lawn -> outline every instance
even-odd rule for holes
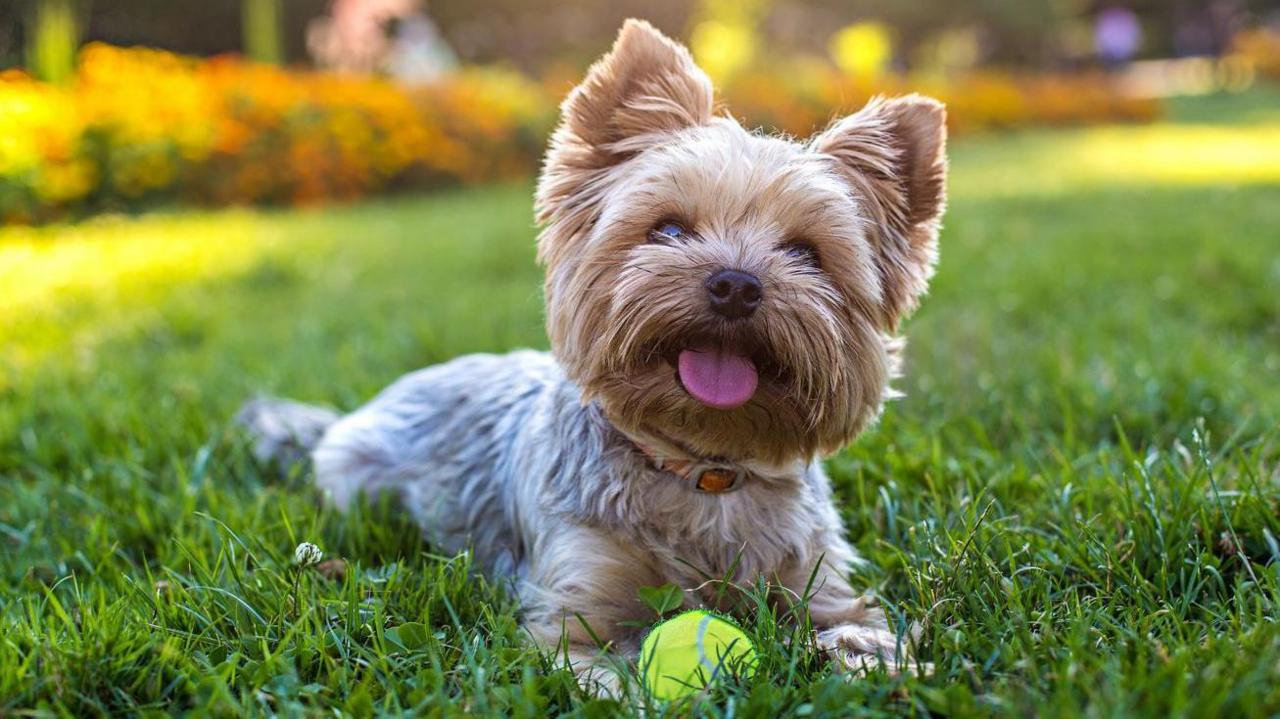
[[[855,579],[885,597],[894,616],[922,622],[921,656],[937,665],[933,676],[846,681],[814,658],[803,640],[783,645],[766,614],[745,617],[764,654],[754,681],[721,687],[696,711],[718,716],[922,715],[1269,716],[1280,709],[1280,111],[1208,99],[1178,105],[1172,123],[961,139],[954,145],[951,201],[934,289],[910,325],[905,394],[863,438],[829,462],[850,536],[869,561]],[[638,692],[621,704],[586,697],[567,672],[524,641],[509,594],[470,572],[466,557],[440,557],[385,506],[344,517],[320,504],[305,475],[280,477],[252,462],[228,421],[241,401],[262,390],[351,409],[403,372],[467,352],[545,345],[528,187],[523,184],[308,211],[171,212],[0,234],[0,716],[170,710],[309,714],[417,711],[434,715],[635,715],[646,703]],[[346,563],[325,572],[293,566],[293,548],[307,539]]]

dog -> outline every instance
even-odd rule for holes
[[[761,578],[791,597],[805,596],[817,643],[843,667],[904,666],[907,643],[891,629],[875,600],[856,591],[847,576],[858,556],[847,542],[820,459],[848,444],[878,416],[900,361],[899,321],[914,309],[932,273],[945,194],[945,108],[920,95],[875,100],[803,143],[748,131],[714,105],[712,84],[685,49],[643,21],[626,21],[611,49],[567,97],[536,188],[539,260],[545,267],[545,303],[551,351],[467,356],[409,374],[348,416],[281,400],[255,399],[240,412],[261,458],[291,461],[309,453],[319,487],[341,508],[363,495],[393,494],[434,545],[447,552],[470,551],[485,571],[513,582],[527,631],[543,646],[563,651],[585,684],[610,688],[609,654],[634,657],[651,614],[637,590],[671,582],[684,590],[684,606],[726,607],[719,581],[749,585]]]

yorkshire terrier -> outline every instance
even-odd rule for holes
[[[945,109],[920,95],[876,100],[805,142],[751,132],[715,106],[712,84],[685,49],[644,22],[632,20],[566,100],[538,182],[536,204],[551,351],[467,356],[406,375],[363,407],[345,416],[283,400],[255,400],[241,412],[261,456],[287,459],[309,450],[319,487],[340,507],[361,496],[392,492],[436,546],[447,552],[470,550],[481,567],[516,586],[525,627],[541,644],[563,650],[584,682],[615,686],[599,642],[618,655],[634,656],[651,611],[638,597],[639,588],[672,583],[684,589],[684,605],[728,609],[720,578],[740,587],[764,578],[783,595],[804,596],[819,646],[845,667],[905,666],[906,647],[873,599],[854,590],[847,575],[857,556],[846,539],[820,459],[852,441],[879,414],[899,362],[898,323],[915,307],[932,273],[945,191]]]

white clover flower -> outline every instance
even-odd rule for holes
[[[296,548],[294,554],[294,559],[297,564],[304,567],[311,566],[319,563],[323,558],[323,551],[316,545],[309,542],[302,542]]]

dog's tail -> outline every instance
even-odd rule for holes
[[[284,473],[296,464],[306,461],[311,451],[320,441],[329,427],[342,416],[331,409],[286,400],[267,397],[258,397],[246,402],[234,420],[247,431],[252,441],[252,453],[262,462],[276,464]]]

